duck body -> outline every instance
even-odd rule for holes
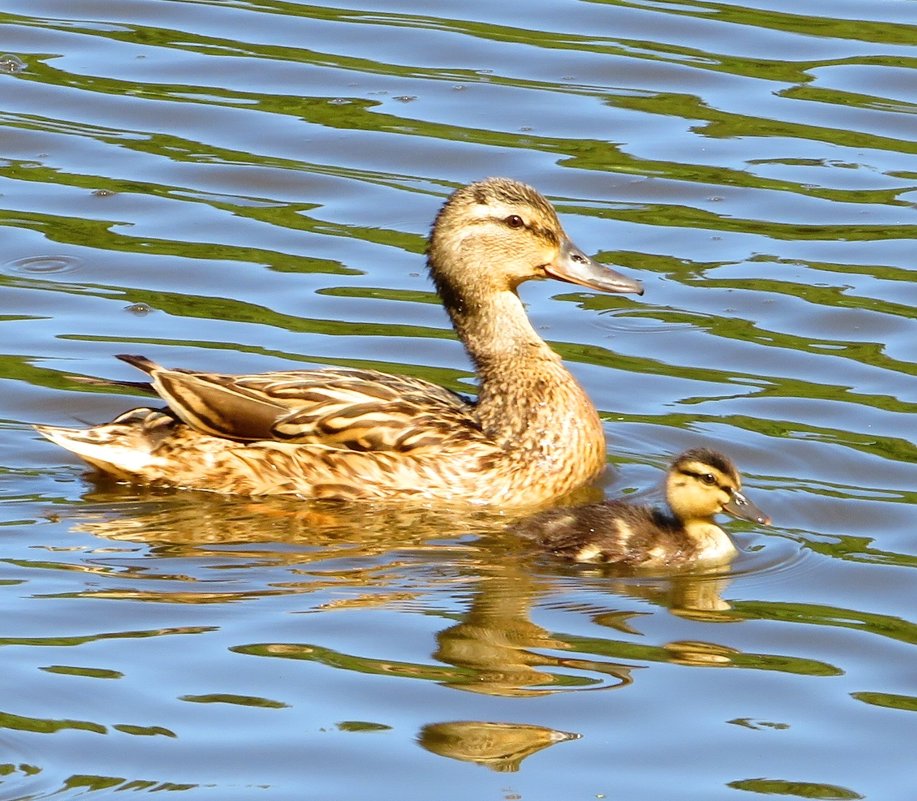
[[[477,369],[481,390],[474,401],[421,379],[369,370],[332,369],[233,375],[164,368],[141,356],[118,357],[149,374],[150,383],[123,382],[164,399],[167,408],[142,407],[128,411],[110,423],[84,430],[38,425],[38,431],[104,473],[132,482],[246,495],[280,494],[319,499],[407,499],[488,503],[514,506],[539,504],[561,496],[595,478],[605,466],[604,434],[599,416],[584,391],[530,324],[516,290],[524,280],[554,277],[605,291],[642,293],[641,285],[588,258],[568,240],[551,205],[532,188],[508,179],[488,179],[455,191],[434,222],[428,254],[429,271],[457,332]]]
[[[324,370],[266,373],[247,377],[164,369],[141,356],[118,356],[151,374],[151,390],[169,401],[168,408],[134,408],[107,424],[83,430],[37,427],[42,434],[78,455],[101,472],[129,482],[247,495],[296,495],[308,499],[464,501],[510,505],[536,504],[570,491],[594,478],[605,465],[604,439],[599,415],[569,415],[563,423],[554,418],[551,432],[527,441],[512,441],[511,434],[486,429],[477,414],[479,405],[443,388],[418,379],[365,370]],[[557,386],[539,387],[542,399],[559,401]]]
[[[633,504],[618,500],[544,512],[516,523],[512,529],[524,538],[536,542],[539,548],[569,561],[611,564],[629,568],[666,568],[728,564],[738,553],[729,535],[714,522],[714,516],[721,512],[762,524],[771,522],[742,492],[740,475],[728,457],[708,449],[693,449],[678,456],[671,464],[666,479],[667,508]]]

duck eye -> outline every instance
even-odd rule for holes
[[[709,473],[701,476],[701,480],[705,485],[711,486],[716,483],[716,479],[713,475]]]
[[[518,229],[523,228],[525,224],[523,220],[520,216],[516,215],[511,215],[504,219],[504,222],[507,226],[513,229]]]

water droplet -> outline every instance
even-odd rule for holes
[[[83,265],[83,260],[77,257],[62,255],[43,255],[23,258],[7,262],[3,265],[3,271],[15,275],[57,274],[75,271]]]
[[[353,103],[350,99],[345,98],[335,98],[328,100],[329,104],[338,105],[345,105]]]
[[[25,69],[27,65],[23,60],[16,56],[11,54],[0,55],[0,73],[17,74]]]
[[[137,302],[124,307],[124,311],[125,311],[138,316],[144,316],[153,312],[154,308],[143,302]]]
[[[92,192],[92,196],[98,197],[105,198],[113,196],[117,193],[111,190],[105,189],[97,189]]]

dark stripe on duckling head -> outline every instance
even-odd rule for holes
[[[682,468],[678,470],[680,475],[686,476],[695,479],[708,486],[715,486],[729,495],[733,494],[735,487],[730,483],[719,483],[716,479],[715,473],[709,472],[701,472]]]
[[[738,470],[729,458],[719,452],[706,448],[695,448],[682,453],[673,461],[672,469],[698,478],[705,474],[687,469],[692,463],[699,463],[712,468],[731,479],[737,487],[741,484]]]

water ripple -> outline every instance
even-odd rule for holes
[[[6,612],[0,640],[10,687],[1,713],[3,798],[58,798],[158,790],[224,798],[277,797],[328,796],[423,798],[712,797],[729,787],[751,792],[892,799],[904,785],[899,748],[912,737],[915,451],[914,281],[917,24],[912,3],[857,0],[830,3],[596,0],[328,5],[269,0],[96,3],[8,0],[0,17],[3,150],[0,154],[0,324],[5,345],[0,361],[0,602]],[[335,364],[409,373],[473,394],[474,376],[424,273],[424,237],[442,199],[457,185],[488,174],[513,174],[545,191],[579,246],[645,282],[643,298],[598,295],[544,282],[520,288],[535,325],[567,362],[603,414],[614,468],[596,492],[651,502],[670,455],[706,443],[735,457],[751,494],[776,520],[772,529],[733,526],[742,552],[731,567],[709,575],[628,576],[522,555],[503,535],[504,515],[309,506],[268,499],[227,499],[101,483],[32,432],[31,422],[101,422],[142,401],[128,387],[105,389],[78,377],[137,379],[111,355],[139,351],[166,364],[239,373]]]
[[[22,258],[6,262],[0,265],[0,270],[10,275],[39,276],[51,275],[74,272],[81,269],[84,264],[83,260],[77,257],[64,255],[47,255],[45,256],[34,256]]]

